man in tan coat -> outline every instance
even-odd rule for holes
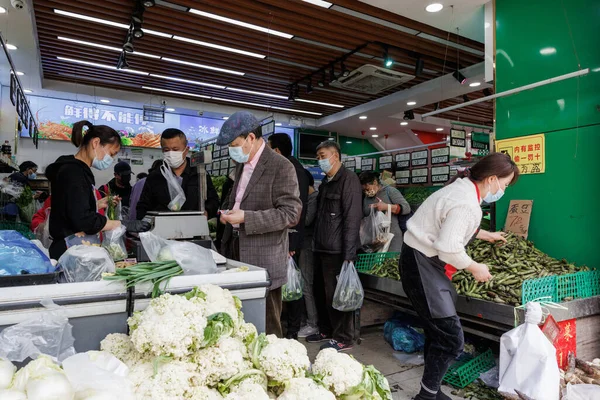
[[[267,269],[271,282],[266,300],[266,333],[282,337],[281,318],[282,303],[281,288],[287,281],[286,270],[289,255],[288,230],[299,222],[302,209],[295,168],[289,161],[269,148],[262,137],[262,130],[259,122],[250,112],[242,111],[234,114],[224,123],[217,139],[217,146],[229,145],[229,156],[238,163],[235,174],[235,183],[225,207],[228,211],[220,215],[220,222],[227,224],[222,238],[222,252],[226,257]]]

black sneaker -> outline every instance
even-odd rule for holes
[[[331,339],[331,336],[320,333],[315,333],[317,334],[310,335],[305,338],[306,342],[311,343],[317,343],[329,340]]]
[[[338,352],[343,351],[349,350],[353,348],[353,344],[345,344],[332,339],[327,343],[325,344],[320,347],[320,351],[328,348],[332,348],[338,351]]]

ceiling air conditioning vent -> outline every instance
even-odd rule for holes
[[[376,94],[416,78],[412,75],[367,64],[360,67],[352,72],[346,77],[339,77],[337,81],[329,84],[332,86],[370,94]]]

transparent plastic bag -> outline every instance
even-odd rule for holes
[[[73,388],[76,393],[75,399],[84,398],[100,398],[126,400],[135,400],[134,390],[132,384],[127,378],[130,369],[122,362],[108,352],[96,351],[91,351],[84,353],[80,353],[63,360],[62,367]]]
[[[57,263],[62,267],[64,279],[67,283],[76,282],[85,282],[102,280],[102,273],[111,273],[115,272],[115,265],[108,252],[103,247],[87,246],[75,246],[68,249],[60,258]]]
[[[171,201],[168,205],[168,208],[172,211],[180,211],[186,201],[186,197],[182,187],[174,173],[171,170],[166,164],[162,164],[160,168],[162,175],[165,177],[170,195]]]
[[[378,211],[374,208],[371,208],[370,215],[362,219],[360,228],[359,233],[362,246],[375,244],[380,239],[384,233],[384,227],[386,220],[385,216],[382,212]]]
[[[70,248],[76,246],[91,246],[100,247],[101,245],[100,234],[90,235],[86,234],[82,232],[68,236],[64,239],[66,244],[67,248]]]
[[[286,302],[298,300],[302,298],[303,294],[303,285],[301,271],[297,267],[292,256],[288,258],[287,275],[287,282],[282,288],[282,301]]]
[[[354,311],[361,308],[364,298],[364,291],[357,272],[354,266],[353,262],[344,261],[338,280],[332,303],[333,308],[343,312]]]
[[[25,274],[45,274],[54,272],[55,270],[51,263],[49,258],[33,243],[18,232],[10,230],[0,231],[0,276],[7,276]]]
[[[212,274],[217,272],[217,266],[212,254],[211,250],[207,249],[190,242],[183,242],[167,240],[156,235],[150,232],[139,233],[139,236],[145,251],[151,261],[176,261],[183,270],[185,274]]]
[[[52,239],[51,239],[49,231],[49,221],[51,209],[48,207],[45,211],[46,216],[45,217],[45,221],[39,224],[36,228],[34,233],[36,237],[42,244],[47,250],[52,243]]]
[[[75,354],[74,343],[75,339],[72,334],[72,326],[69,322],[65,310],[48,299],[44,299],[41,303],[46,309],[37,316],[6,328],[0,334],[0,357],[13,362],[22,362],[28,358],[35,358],[40,355],[44,354],[59,362]]]
[[[113,260],[116,261],[124,260],[127,256],[127,251],[124,239],[126,231],[125,227],[121,225],[121,226],[113,230],[103,232],[103,236],[102,247],[105,248]]]
[[[480,374],[480,380],[487,386],[494,389],[498,389],[499,385],[499,368],[500,367],[496,366],[491,369],[487,371]]]

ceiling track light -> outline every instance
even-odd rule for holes
[[[142,24],[144,20],[144,19],[143,15],[145,11],[145,7],[141,1],[137,1],[139,2],[136,2],[134,10],[131,19],[135,22]]]
[[[424,67],[424,61],[422,60],[420,54],[417,58],[416,62],[415,67],[414,75],[418,77],[419,76],[422,74]]]
[[[411,110],[409,110],[404,112],[404,116],[403,119],[406,120],[414,120],[414,112]]]
[[[337,81],[337,78],[335,72],[335,67],[333,64],[330,68],[330,83],[333,83]]]
[[[468,96],[465,94],[462,96],[464,102],[468,102],[469,100]]]
[[[295,85],[293,88],[294,99],[295,98],[299,98],[300,96],[300,89],[299,85]]]
[[[132,30],[133,36],[137,39],[139,39],[143,37],[144,36],[144,32],[142,29],[141,23],[136,22],[132,20],[132,25],[130,29]]]
[[[391,68],[393,64],[393,60],[392,59],[389,55],[388,48],[388,46],[384,46],[384,51],[383,55],[384,65],[386,68]]]
[[[124,50],[120,55],[117,65],[117,69],[129,69],[129,65],[127,61],[127,58],[126,53]]]
[[[341,63],[341,76],[343,77],[347,77],[349,75],[350,71],[347,69],[345,64],[343,60]]]
[[[483,93],[487,98],[487,96],[491,96],[492,95],[492,91],[488,88],[484,88],[486,89],[483,89]]]
[[[309,94],[313,92],[312,79],[311,77],[307,83],[306,88],[306,93]]]
[[[440,102],[436,102],[438,103],[435,103],[434,107],[434,111],[436,111],[440,109]]]
[[[457,69],[452,75],[461,85],[465,83],[467,79],[461,72]]]
[[[156,4],[155,1],[156,0],[143,0],[142,4],[147,8],[152,7]]]
[[[289,91],[288,100],[290,101],[294,101],[294,87],[290,85],[289,87]]]
[[[326,75],[325,71],[323,71],[321,80],[317,83],[319,87],[324,87],[326,83]]]

